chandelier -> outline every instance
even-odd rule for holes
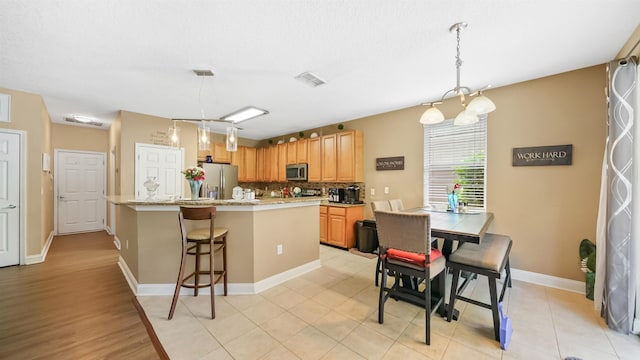
[[[442,104],[445,98],[449,95],[459,96],[463,110],[458,114],[454,120],[454,125],[466,125],[475,123],[479,121],[480,117],[486,117],[486,114],[495,110],[496,106],[491,100],[482,94],[482,90],[486,89],[487,87],[473,93],[469,87],[460,85],[460,69],[462,65],[462,60],[460,56],[460,34],[462,30],[466,28],[468,24],[464,22],[460,22],[451,26],[448,31],[452,32],[455,31],[457,36],[456,73],[456,86],[443,94],[440,101],[422,104],[430,106],[419,119],[422,124],[436,124],[442,122],[445,118],[443,114],[435,105]],[[475,97],[467,105],[466,103],[466,95],[470,98]]]

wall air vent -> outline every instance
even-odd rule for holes
[[[294,77],[296,79],[312,87],[316,87],[325,84],[326,82],[314,74],[310,72],[304,72]]]
[[[200,77],[205,76],[214,76],[214,74],[211,70],[205,69],[200,70],[198,69],[194,69],[193,71],[196,75]]]
[[[79,124],[88,125],[99,127],[103,127],[103,123],[93,120],[86,121],[85,119],[80,120],[76,117],[70,116],[68,117],[64,117],[64,120],[67,122],[75,123]]]

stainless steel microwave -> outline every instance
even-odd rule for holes
[[[307,181],[308,179],[307,175],[308,171],[308,164],[293,164],[286,166],[286,181]]]

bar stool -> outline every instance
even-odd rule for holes
[[[452,318],[456,299],[492,310],[495,340],[500,341],[500,318],[498,305],[503,299],[506,287],[512,287],[509,257],[512,241],[510,236],[486,233],[482,238],[480,244],[466,243],[459,246],[457,250],[450,255],[446,266],[451,269],[453,273],[450,296],[447,311],[447,321],[450,322]],[[459,289],[458,284],[461,270],[487,276],[489,288],[491,303],[487,304],[460,295],[472,277],[467,278]],[[506,276],[498,299],[496,280],[501,278],[501,272],[506,269]]]
[[[216,214],[216,207],[210,207],[192,208],[184,207],[180,207],[179,219],[182,241],[182,252],[180,268],[168,319],[172,319],[179,296],[182,287],[190,288],[194,288],[194,296],[197,296],[199,288],[211,287],[211,318],[215,319],[215,306],[214,285],[222,280],[224,285],[224,295],[227,296],[227,274],[226,267],[227,263],[226,250],[226,237],[228,229],[214,226],[214,221]],[[189,231],[187,229],[187,222],[193,220],[209,220],[209,228],[199,228]],[[195,256],[195,266],[193,272],[185,276],[186,259],[189,254]],[[222,250],[222,258],[223,262],[221,270],[215,270],[214,263],[214,254]],[[209,270],[202,270],[200,257],[204,255],[209,255]],[[209,282],[202,284],[200,282],[200,275],[209,275]],[[193,277],[193,284],[185,282]],[[202,246],[208,246],[208,251],[203,251]]]

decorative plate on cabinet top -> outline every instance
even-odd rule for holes
[[[276,143],[279,144],[283,144],[284,142],[284,140],[280,140]]]
[[[292,136],[289,140],[289,142],[293,142],[297,141],[297,138],[293,137]]]
[[[314,133],[310,134],[310,138],[314,138],[318,137],[318,134],[316,132],[312,132]]]

